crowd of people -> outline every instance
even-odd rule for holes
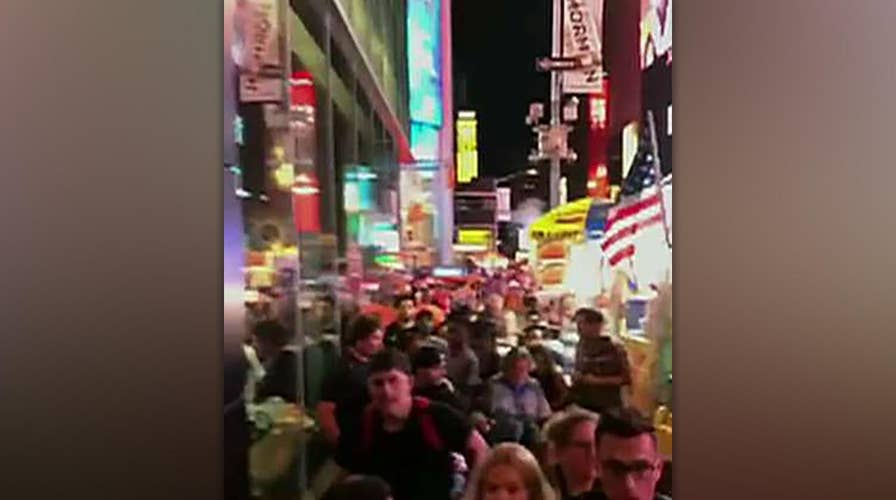
[[[246,396],[259,401],[275,396],[293,402],[311,405],[319,430],[309,444],[305,467],[312,477],[310,489],[319,499],[359,498],[405,500],[507,499],[552,500],[585,499],[642,500],[661,498],[664,463],[651,422],[626,404],[625,388],[632,383],[626,350],[608,335],[604,316],[597,308],[579,308],[568,298],[538,299],[524,269],[481,274],[481,279],[448,285],[426,276],[388,293],[394,315],[375,314],[358,299],[336,308],[337,301],[326,297],[313,307],[315,326],[301,345],[293,341],[289,328],[275,318],[263,316],[253,323],[247,357],[258,356]],[[572,330],[578,335],[572,354],[562,347],[561,332]],[[298,380],[300,362],[306,376]]]

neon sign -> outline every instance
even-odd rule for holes
[[[478,176],[477,124],[475,112],[467,111],[461,111],[459,113],[456,125],[457,135],[457,156],[456,160],[457,168],[457,183],[467,183]]]

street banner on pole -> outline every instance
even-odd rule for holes
[[[240,100],[245,103],[273,103],[280,102],[283,98],[283,90],[282,79],[274,76],[269,77],[265,76],[240,75]]]
[[[603,74],[601,50],[602,27],[603,0],[563,0],[563,58],[572,58],[583,62],[583,68],[575,71],[563,71],[562,76],[564,93],[571,94],[581,94],[596,93],[601,91]]]
[[[246,0],[238,3],[235,15],[237,22],[237,36],[240,42],[240,66],[243,72],[256,75],[266,70],[277,70],[282,68],[282,64],[280,36],[280,20],[278,4],[277,0]]]

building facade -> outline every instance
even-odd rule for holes
[[[453,106],[451,97],[450,0],[225,0],[224,37],[224,111],[225,202],[225,248],[226,296],[240,311],[247,302],[255,313],[270,306],[268,313],[294,329],[298,340],[311,346],[322,331],[313,324],[311,303],[323,295],[338,297],[361,283],[366,273],[378,271],[379,256],[404,256],[406,230],[415,231],[433,262],[450,257],[452,226],[450,210],[453,161]],[[315,393],[324,376],[305,366],[300,401]],[[247,321],[231,318],[227,338],[238,348],[247,334]],[[245,375],[236,368],[224,374],[236,381]],[[232,350],[234,362],[242,360],[241,348]],[[307,473],[296,481],[306,485]]]

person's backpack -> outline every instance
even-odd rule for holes
[[[418,416],[420,427],[425,444],[434,451],[443,451],[445,448],[444,441],[439,433],[433,417],[429,410],[431,404],[430,400],[420,397],[413,397],[413,408]],[[367,405],[362,416],[361,429],[361,449],[365,451],[369,450],[372,446],[377,422],[375,410],[372,405]]]

